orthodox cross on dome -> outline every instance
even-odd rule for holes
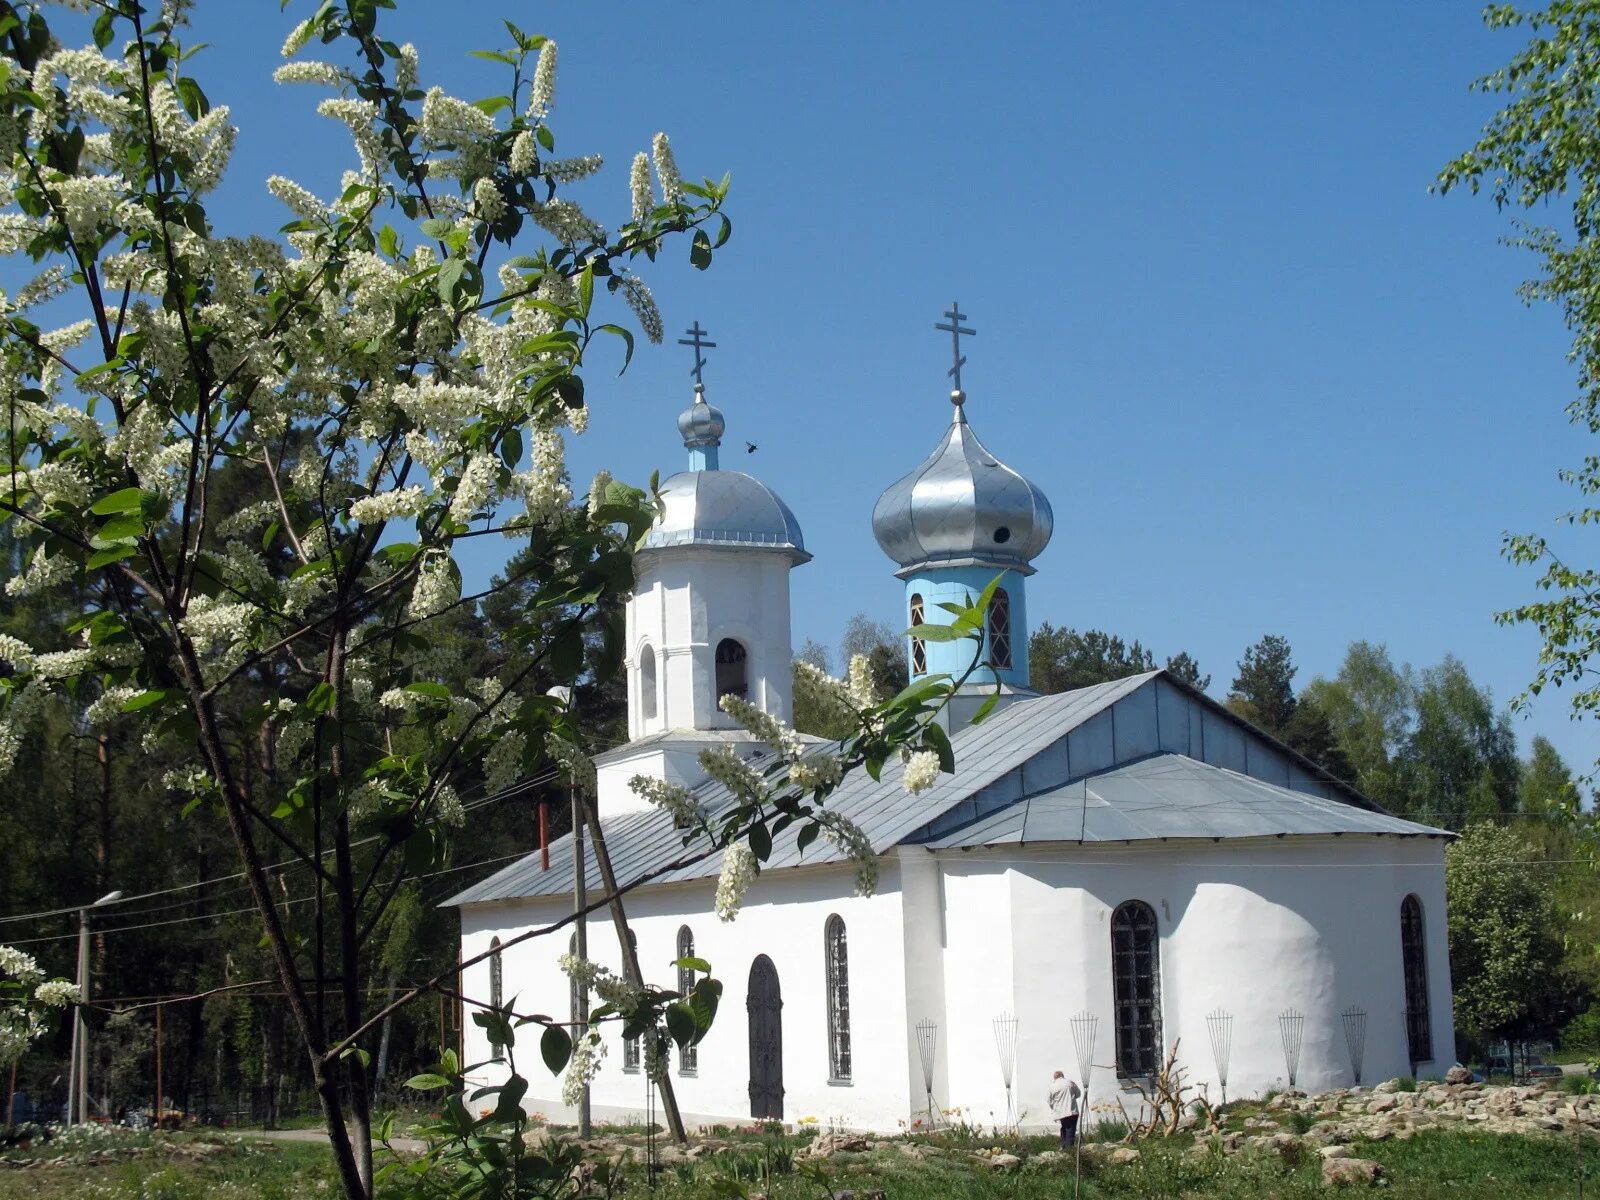
[[[678,339],[679,344],[693,346],[695,354],[695,361],[690,373],[695,377],[697,391],[703,391],[703,379],[702,374],[706,361],[701,353],[703,349],[716,347],[716,343],[704,340],[707,331],[700,328],[697,319],[692,328],[686,331],[691,337]]]
[[[964,397],[961,380],[961,370],[967,359],[960,353],[960,339],[961,335],[975,336],[976,330],[963,326],[962,322],[967,319],[967,315],[960,312],[958,302],[952,302],[952,308],[942,315],[950,319],[949,324],[939,323],[934,326],[936,330],[949,332],[952,337],[952,347],[953,365],[947,373],[954,381],[952,398]],[[961,400],[954,401],[959,404]]]

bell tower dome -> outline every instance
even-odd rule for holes
[[[1047,547],[1053,531],[1053,515],[1047,498],[1037,486],[993,455],[981,442],[967,420],[960,373],[965,361],[959,350],[959,337],[976,332],[961,325],[966,316],[953,304],[948,323],[935,326],[952,334],[954,355],[951,423],[929,458],[881,494],[873,513],[873,532],[881,548],[897,565],[896,575],[905,581],[906,625],[947,623],[941,602],[969,603],[999,574],[1001,581],[990,607],[981,663],[970,683],[1026,690],[1029,682],[1025,578],[1035,572],[1031,561]],[[971,643],[907,641],[911,680],[930,674],[960,675],[970,663]]]
[[[720,468],[719,450],[726,423],[723,413],[706,401],[701,350],[710,347],[697,323],[683,343],[696,347],[694,398],[676,422],[689,458],[688,469],[668,477],[660,486],[661,511],[635,556],[635,588],[625,610],[629,743],[600,757],[602,808],[611,813],[644,806],[608,777],[612,764],[627,763],[627,775],[646,774],[688,786],[701,778],[696,755],[709,746],[745,738],[741,730],[718,706],[722,694],[735,693],[786,722],[792,715],[792,666],[789,570],[810,560],[797,519],[781,497],[751,474]]]

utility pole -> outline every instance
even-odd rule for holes
[[[569,788],[571,803],[571,832],[574,861],[575,944],[577,958],[587,960],[588,954],[585,910],[587,906],[583,805],[578,789],[575,785]],[[588,1033],[589,999],[587,986],[573,988],[577,1009],[572,1015],[574,1023],[573,1038],[575,1043]],[[585,1083],[579,1103],[578,1120],[578,1134],[581,1139],[592,1138],[592,1112],[589,1086]]]
[[[92,905],[79,910],[80,922],[77,973],[78,1004],[74,1008],[69,1076],[67,1123],[80,1124],[87,1120],[87,1082],[88,1040],[84,1014],[90,991],[89,953],[90,949],[89,922],[89,909],[121,900],[123,892],[117,890],[104,895]]]

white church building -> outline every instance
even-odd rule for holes
[[[828,803],[862,827],[881,859],[876,893],[856,896],[854,867],[824,838],[801,851],[781,837],[734,922],[720,922],[712,909],[720,854],[631,890],[625,904],[647,983],[681,987],[673,961],[688,954],[708,960],[726,992],[710,1034],[669,1063],[679,1106],[690,1123],[806,1118],[881,1131],[954,1107],[978,1123],[1049,1124],[1046,1095],[1055,1069],[1086,1082],[1090,1105],[1138,1102],[1133,1088],[1170,1053],[1215,1101],[1293,1085],[1308,1091],[1447,1069],[1455,1055],[1442,868],[1448,833],[1398,818],[1208,697],[1161,670],[1054,696],[1028,690],[1026,580],[1052,535],[1052,511],[1042,491],[987,451],[968,422],[958,373],[951,418],[931,456],[882,494],[871,520],[904,585],[904,622],[940,620],[939,601],[975,594],[1000,573],[977,689],[951,723],[957,770],[918,796],[904,791],[898,765],[850,774]],[[662,486],[666,508],[637,558],[637,588],[627,607],[629,742],[598,757],[598,811],[620,885],[683,856],[682,833],[627,787],[637,773],[695,787],[708,810],[727,800],[697,765],[699,750],[729,742],[765,753],[718,710],[718,695],[735,691],[785,720],[792,714],[789,570],[810,560],[794,512],[757,478],[718,465],[724,418],[700,389],[678,423],[691,463]],[[573,912],[571,836],[551,845],[547,870],[536,852],[456,895],[464,960]],[[463,993],[566,1019],[575,1001],[557,959],[570,948],[566,929],[517,944],[464,971]],[[645,1113],[648,1089],[638,1050],[608,1024],[608,1052],[591,1092],[597,1120]],[[971,643],[908,644],[912,677],[959,669]],[[528,1106],[558,1121],[573,1118],[530,1046]],[[588,919],[589,957],[620,972],[621,951],[603,907]],[[481,1029],[465,1022],[465,1062],[492,1058]],[[1005,702],[976,727],[963,720],[998,684]],[[591,847],[586,867],[590,902],[603,898]]]

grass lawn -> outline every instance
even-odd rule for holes
[[[322,1200],[338,1197],[324,1146],[312,1143],[262,1143],[204,1135],[122,1135],[119,1149],[109,1156],[103,1148],[37,1147],[8,1160],[68,1158],[68,1164],[33,1169],[0,1165],[0,1200]],[[717,1175],[741,1177],[749,1192],[764,1192],[774,1200],[822,1200],[831,1189],[881,1190],[889,1200],[1053,1200],[1071,1195],[1071,1165],[1025,1160],[1019,1168],[985,1168],[960,1155],[917,1159],[896,1148],[838,1155],[812,1168],[761,1151],[762,1145],[796,1147],[798,1139],[738,1145],[709,1160],[668,1168],[653,1194],[663,1200],[693,1200],[714,1195],[712,1180]],[[1389,1180],[1373,1194],[1418,1200],[1563,1200],[1576,1194],[1577,1153],[1572,1140],[1429,1130],[1410,1139],[1353,1145],[1353,1153],[1385,1164]],[[1262,1200],[1329,1195],[1321,1180],[1321,1160],[1313,1150],[1287,1162],[1274,1155],[1187,1155],[1183,1139],[1142,1143],[1139,1161],[1116,1167],[1085,1156],[1084,1197]],[[1585,1192],[1600,1194],[1600,1142],[1584,1144]],[[641,1170],[633,1171],[628,1196],[652,1195]],[[781,1164],[768,1185],[764,1164]]]

